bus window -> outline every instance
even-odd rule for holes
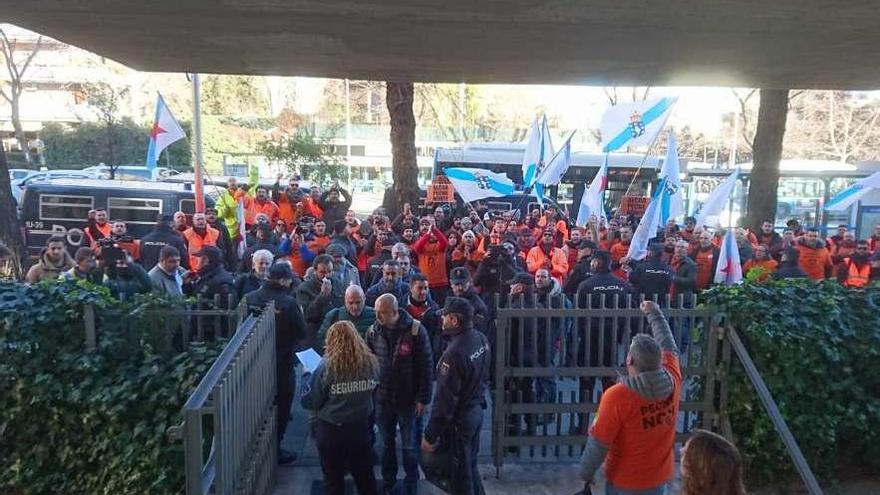
[[[486,204],[490,211],[506,211],[510,210],[514,207],[511,203],[502,201],[487,201]]]
[[[88,212],[94,208],[94,198],[90,196],[58,195],[50,194],[40,194],[39,214],[40,220],[56,220],[63,221],[67,220],[84,221],[88,219]]]
[[[182,199],[179,203],[179,211],[183,212],[189,217],[195,213],[195,199]]]
[[[108,198],[107,209],[108,216],[112,221],[119,220],[127,223],[140,224],[154,224],[162,210],[162,200],[158,199],[126,198]]]

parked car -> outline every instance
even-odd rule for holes
[[[25,191],[19,209],[19,218],[24,231],[26,248],[31,256],[36,256],[45,245],[47,238],[54,235],[65,237],[71,252],[86,244],[84,229],[87,224],[89,211],[99,207],[105,208],[110,219],[126,221],[129,234],[139,239],[154,229],[158,214],[171,215],[179,210],[190,215],[195,212],[195,200],[193,191],[184,184],[163,183],[143,181],[111,181],[91,179],[65,179],[48,182],[40,182],[30,185]],[[206,197],[206,206],[213,206],[213,199]]]

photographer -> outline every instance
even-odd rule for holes
[[[488,307],[495,308],[495,295],[500,294],[505,282],[514,278],[518,270],[516,266],[512,255],[508,254],[502,245],[490,245],[482,263],[478,267],[474,276],[473,281],[474,285],[480,288],[483,299]]]
[[[103,285],[108,288],[113,296],[121,300],[131,299],[136,294],[149,293],[152,289],[152,282],[147,273],[139,264],[135,263],[130,254],[116,244],[102,243],[100,257],[105,276]]]
[[[112,222],[111,227],[111,234],[108,239],[111,243],[116,245],[127,252],[135,262],[140,260],[140,242],[127,234],[127,227],[124,222],[117,220]],[[98,245],[101,245],[100,240]]]

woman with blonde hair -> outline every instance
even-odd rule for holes
[[[325,343],[325,355],[311,377],[304,377],[305,386],[302,399],[303,408],[313,411],[314,420],[313,429],[324,477],[325,492],[329,495],[343,495],[345,472],[350,472],[360,495],[377,495],[377,486],[372,464],[373,392],[379,382],[379,362],[350,321],[338,321],[328,328]]]
[[[681,450],[682,495],[746,495],[743,483],[743,465],[741,456],[736,447],[723,437],[714,433],[702,430],[696,430],[684,445]]]

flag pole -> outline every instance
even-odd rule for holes
[[[201,129],[200,96],[200,79],[198,73],[192,73],[192,80],[193,120],[193,127],[192,131],[195,144],[194,155],[194,188],[196,207],[196,212],[201,213],[205,212],[205,203],[203,189],[202,169],[203,165],[203,155]]]
[[[574,130],[564,142],[562,146],[557,150],[549,162],[545,166],[544,168],[535,179],[533,186],[524,189],[524,194],[517,206],[515,210],[519,210],[526,198],[526,192],[530,192],[534,187],[534,185],[539,183],[539,180],[543,174],[547,170],[547,166],[554,161],[561,152],[564,147],[568,144],[573,137],[577,130]],[[571,222],[570,216],[566,214],[566,219]],[[544,207],[542,202],[541,207],[543,212]]]

